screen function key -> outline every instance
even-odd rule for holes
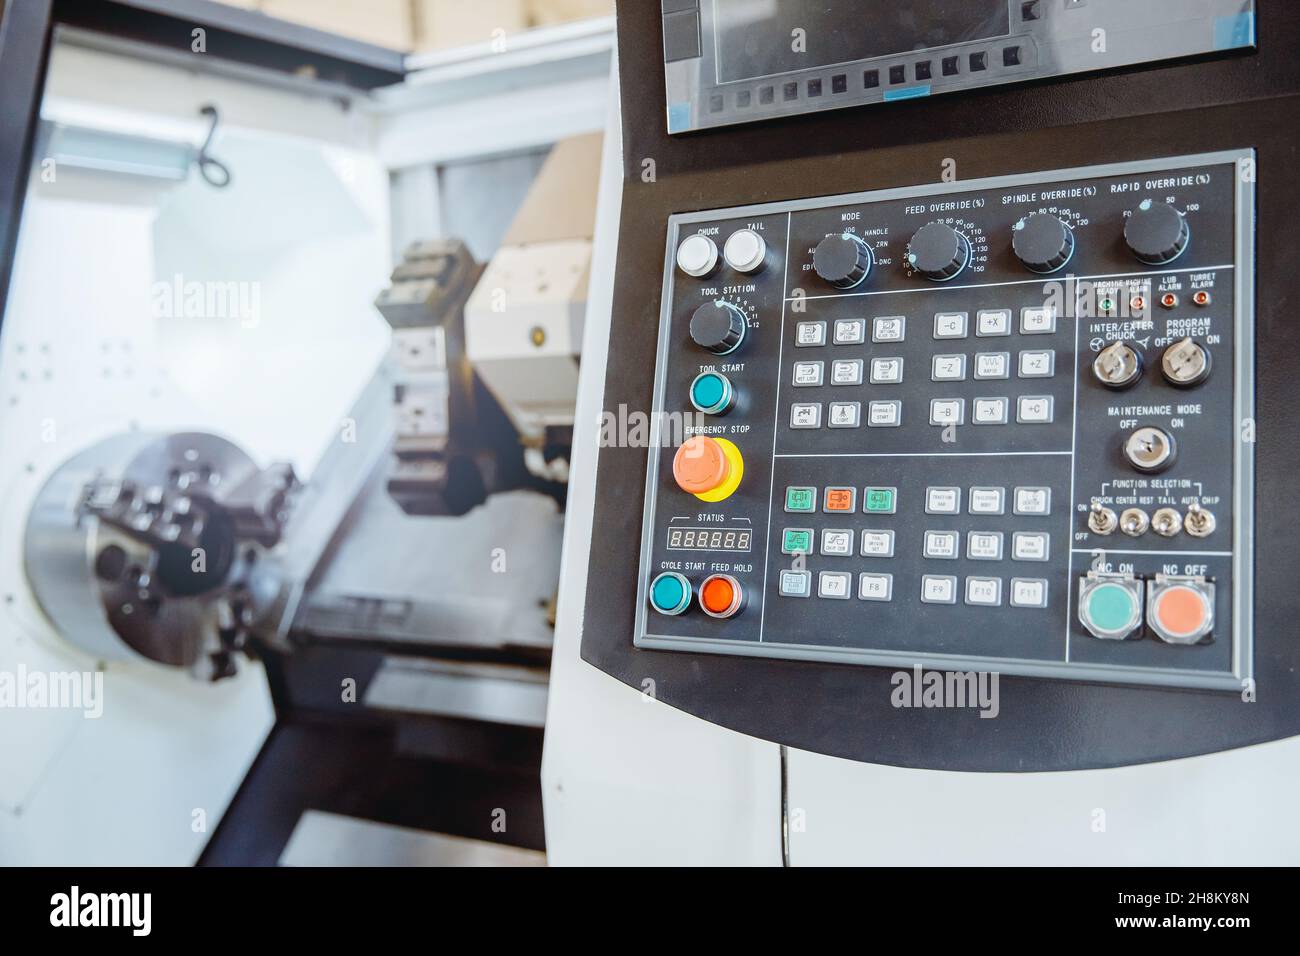
[[[956,576],[932,575],[925,575],[922,577],[921,602],[931,604],[955,604],[957,581]]]
[[[961,509],[961,489],[956,487],[929,487],[926,491],[925,511],[929,514],[959,514]]]
[[[1036,516],[1045,516],[1050,515],[1051,489],[1046,487],[1026,487],[1015,487],[1013,494],[1013,513],[1017,515]]]
[[[858,597],[863,600],[887,602],[892,599],[893,575],[889,573],[876,573],[864,572],[859,575],[859,584]]]
[[[869,530],[862,530],[860,552],[862,556],[871,557],[893,557],[895,549],[895,534],[893,530]]]
[[[965,598],[966,604],[976,606],[1000,606],[1002,598],[1002,579],[997,577],[981,577],[971,576],[966,579]]]
[[[851,598],[852,576],[849,572],[839,572],[821,571],[818,577],[818,596],[822,598],[837,599],[847,599]]]
[[[1046,608],[1048,603],[1048,582],[1043,579],[1012,578],[1010,604],[1014,607],[1037,608]]]
[[[968,507],[970,514],[989,515],[1002,515],[1005,511],[1005,489],[1001,487],[973,487],[969,490]]]

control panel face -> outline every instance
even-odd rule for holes
[[[1255,45],[1255,0],[982,0],[877,0],[831,3],[820,0],[788,0],[763,4],[747,0],[662,0],[668,133],[751,122],[772,117],[904,99]]]
[[[879,665],[919,665],[1069,679],[1239,690],[1251,674],[1253,366],[1253,152],[1246,150],[916,187],[674,215],[669,223],[650,441],[635,642],[640,647]]]

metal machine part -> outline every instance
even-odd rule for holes
[[[111,437],[76,454],[53,472],[38,494],[27,521],[24,549],[27,578],[44,612],[64,637],[103,659],[144,659],[192,670],[196,676],[216,680],[234,673],[237,652],[245,650],[252,632],[271,625],[285,586],[274,556],[298,481],[286,464],[260,469],[236,444],[207,433],[150,434],[134,433]]]
[[[1255,46],[1255,0],[1147,0],[1138,12],[1128,0],[917,0],[908,4],[889,4],[846,20],[836,5],[804,1],[760,6],[741,0],[677,0],[663,3],[662,26],[668,133],[672,134],[824,110],[909,99],[1226,50]],[[1125,38],[1099,47],[1098,35]]]

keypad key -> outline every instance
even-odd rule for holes
[[[778,589],[781,596],[787,597],[808,598],[811,593],[811,572],[804,570],[784,570],[780,571]]]
[[[931,487],[926,489],[926,499],[925,510],[927,514],[959,514],[961,509],[961,489],[954,487]]]
[[[824,489],[823,511],[827,513],[854,513],[856,502],[856,488],[852,487],[835,486]]]
[[[955,531],[926,531],[924,535],[923,554],[925,558],[951,560],[959,557],[959,534]]]
[[[813,487],[799,486],[790,486],[786,488],[785,511],[791,513],[812,512],[816,511],[817,489]]]
[[[862,530],[860,552],[862,556],[892,558],[895,552],[895,534],[892,529],[880,530],[869,530]]]
[[[823,529],[821,533],[821,542],[820,553],[824,556],[852,556],[854,534],[851,530],[829,529]]]
[[[822,598],[837,599],[847,599],[851,598],[852,576],[849,572],[839,572],[821,571],[818,576],[818,596]]]
[[[821,427],[821,411],[822,407],[820,403],[796,403],[791,405],[790,428],[795,429],[815,429]]]
[[[1047,378],[1055,375],[1055,350],[1028,350],[1019,352],[1019,378]]]
[[[1013,607],[1036,608],[1045,608],[1048,604],[1048,582],[1042,579],[1012,578],[1010,603]]]
[[[932,373],[931,377],[933,381],[961,381],[966,379],[966,357],[963,353],[954,355],[935,355],[932,360]]]
[[[828,417],[828,428],[857,428],[860,424],[861,402],[833,402],[829,404]]]
[[[1038,516],[1045,516],[1050,515],[1051,489],[1046,487],[1025,487],[1015,487],[1013,494],[1013,513],[1017,515]]]
[[[968,509],[970,514],[989,515],[1002,515],[1005,511],[1005,489],[1001,487],[973,487],[969,490]]]
[[[812,553],[813,533],[812,529],[796,528],[785,528],[782,534],[782,553],[789,555],[799,554],[807,555]]]
[[[1021,334],[1051,334],[1056,332],[1057,320],[1055,309],[1050,306],[1045,307],[1026,307],[1021,309],[1020,330]]]
[[[843,319],[835,321],[833,342],[837,345],[864,344],[866,336],[866,319]]]
[[[896,504],[897,492],[895,487],[868,487],[864,489],[863,508],[864,512],[876,514],[892,514],[896,512]]]
[[[930,405],[930,424],[937,426],[958,425],[963,423],[965,400],[958,398],[932,399]]]
[[[900,384],[903,380],[904,359],[900,357],[882,357],[871,359],[870,382],[873,384]]]
[[[1052,396],[1019,396],[1017,406],[1017,422],[1023,424],[1042,424],[1051,423],[1054,418],[1054,402]]]
[[[935,575],[926,575],[922,576],[921,602],[931,604],[956,604],[956,598],[957,580],[955,576]]]
[[[837,360],[832,362],[831,373],[831,385],[862,385],[864,364],[863,359],[853,359],[851,360]]]
[[[875,317],[873,321],[872,342],[877,343],[903,342],[905,338],[906,318],[902,316]]]
[[[1003,554],[1003,534],[999,532],[970,531],[967,536],[967,558],[971,560],[1002,560]]]
[[[1012,556],[1014,560],[1029,561],[1048,561],[1050,556],[1050,535],[1045,532],[1014,532],[1012,543]]]
[[[967,337],[967,324],[968,314],[964,312],[952,312],[948,313],[936,313],[934,319],[934,339],[959,339]]]
[[[979,380],[1000,379],[1008,379],[1010,366],[1010,352],[986,352],[976,354],[975,363],[974,378]]]
[[[997,577],[981,577],[971,576],[966,579],[965,596],[966,604],[976,606],[1000,606],[1002,599],[1002,579]]]
[[[972,423],[979,425],[994,425],[1007,424],[1008,416],[1009,400],[1003,396],[996,398],[977,398],[973,400]]]
[[[868,412],[868,427],[898,427],[901,423],[901,414],[902,402],[897,400],[870,402]]]
[[[889,573],[864,572],[859,575],[859,586],[858,597],[863,600],[886,602],[892,600],[893,575]]]
[[[826,344],[827,325],[826,321],[806,321],[797,323],[795,342],[796,347],[811,347],[822,346]]]
[[[798,387],[813,387],[822,385],[824,377],[824,361],[800,361],[793,364],[793,386]]]
[[[1007,309],[1000,309],[996,310],[980,310],[977,314],[976,337],[985,337],[1006,336],[1011,334],[1011,311]]]

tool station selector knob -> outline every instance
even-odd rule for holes
[[[1190,241],[1190,228],[1184,215],[1168,203],[1149,200],[1143,201],[1130,215],[1125,223],[1124,234],[1125,241],[1137,259],[1149,265],[1164,265],[1178,258],[1186,249]]]
[[[833,287],[843,289],[853,288],[863,282],[871,272],[874,260],[871,248],[858,236],[848,233],[824,238],[814,250],[813,263],[814,272]]]
[[[738,348],[744,339],[747,327],[746,315],[737,306],[723,300],[716,300],[699,306],[691,318],[689,329],[692,340],[700,347],[716,354],[727,354]]]
[[[907,261],[917,272],[934,281],[948,281],[955,277],[967,267],[971,257],[971,249],[969,241],[965,236],[945,223],[935,221],[922,226],[913,236],[908,246]]]
[[[1026,267],[1032,271],[1045,274],[1057,271],[1069,262],[1075,250],[1075,240],[1073,230],[1063,221],[1053,214],[1036,212],[1021,219],[1013,227],[1012,245],[1014,253]]]

